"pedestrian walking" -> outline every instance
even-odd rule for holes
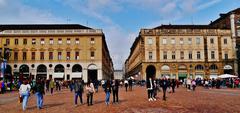
[[[189,77],[187,80],[187,88],[189,92],[191,88],[191,79]]]
[[[128,82],[129,86],[129,91],[133,91],[132,90],[133,81],[131,77],[130,78]]]
[[[119,85],[119,81],[117,80],[113,80],[112,88],[113,94],[113,103],[117,102],[118,104],[119,97],[118,99]]]
[[[61,91],[60,81],[58,79],[56,82],[56,91]]]
[[[153,100],[156,100],[157,92],[158,92],[158,88],[156,80],[153,80]]]
[[[109,105],[110,98],[111,90],[111,85],[110,80],[107,80],[105,88],[105,91],[104,89],[106,96],[105,101],[106,105]]]
[[[22,83],[19,89],[19,92],[20,96],[22,99],[22,109],[25,110],[26,110],[27,105],[29,96],[30,96],[30,93],[31,87],[27,80],[26,79],[23,83],[23,85]]]
[[[54,79],[51,79],[49,85],[51,91],[51,95],[53,95],[53,91],[55,86],[55,84],[53,80]]]
[[[99,82],[98,80],[94,80],[94,86],[96,93],[98,92]]]
[[[126,80],[124,82],[126,91],[127,93],[128,84],[128,80]]]
[[[42,109],[43,107],[43,95],[45,94],[44,85],[44,81],[43,81],[39,79],[38,79],[36,84],[34,88],[33,86],[33,91],[35,92],[37,107],[38,109]]]
[[[46,80],[46,92],[49,92],[49,86],[50,80]]]
[[[209,83],[208,80],[207,81],[206,79],[204,84],[206,89],[208,89],[209,84],[208,86]]]
[[[169,85],[167,78],[165,76],[161,81],[161,86],[163,90],[163,100],[166,101],[166,91],[168,87],[168,83]]]
[[[2,81],[0,81],[0,95],[2,92]]]
[[[172,89],[172,93],[175,93],[175,88],[177,83],[176,83],[175,79],[172,79],[171,83],[172,81],[171,85]]]
[[[75,106],[77,106],[77,102],[79,96],[80,99],[80,103],[83,104],[82,95],[84,91],[84,84],[82,83],[82,79],[78,80],[76,80],[74,84],[75,98]]]
[[[86,86],[87,96],[87,100],[88,106],[93,105],[92,103],[93,99],[93,94],[95,91],[93,83],[92,84],[91,80],[89,80]]]
[[[221,82],[220,79],[217,79],[216,84],[216,88],[219,89],[220,89]]]
[[[150,101],[157,100],[153,98],[153,82],[151,76],[147,81],[147,89],[148,97],[148,101]]]
[[[73,90],[75,85],[74,81],[70,81],[69,86],[71,93]]]
[[[193,90],[194,91],[195,91],[196,85],[196,81],[193,79],[191,83]]]
[[[6,86],[3,80],[1,83],[1,93],[4,94],[5,92]]]

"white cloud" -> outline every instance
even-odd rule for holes
[[[220,2],[222,0],[212,0],[210,1],[200,5],[195,9],[199,10],[202,10],[211,6],[215,4]]]
[[[14,0],[6,0],[6,1],[0,0],[0,4],[1,6],[2,1],[4,2],[4,6],[3,4],[1,8],[0,6],[0,16],[1,14],[0,23],[5,24],[17,24],[22,23],[20,24],[41,23],[58,23],[62,22],[62,20],[58,18],[57,18],[49,12],[44,10],[35,8],[25,5],[18,1]]]
[[[125,7],[130,7],[140,11],[142,10],[150,12],[156,14],[156,18],[161,19],[158,21],[152,22],[152,24],[146,26],[151,28],[162,24],[171,23],[181,18],[185,15],[190,14],[208,7],[216,3],[221,0],[212,1],[205,3],[201,3],[200,0],[80,0],[82,1],[76,0],[57,0],[57,1],[69,6],[81,13],[96,19],[103,22],[104,26],[102,26],[102,30],[103,28],[106,35],[106,38],[112,59],[113,59],[115,68],[120,69],[123,64],[129,53],[133,42],[138,35],[139,30],[135,33],[130,33],[122,28],[122,26],[117,24],[113,21],[109,15],[107,17],[106,13],[117,13],[121,14],[121,11],[125,11]]]
[[[159,20],[147,23],[152,23],[141,27],[152,28],[162,24],[174,23],[174,21],[181,19],[183,16],[194,13],[200,10],[207,8],[220,2],[222,0],[211,0],[204,2],[201,0],[55,0],[55,1],[73,9],[78,12],[87,16],[95,19],[103,25],[101,27],[104,31],[112,59],[113,59],[115,68],[120,69],[123,64],[125,60],[128,56],[130,51],[130,47],[132,46],[133,42],[138,35],[139,30],[135,32],[130,32],[120,25],[113,21],[111,16],[108,14],[116,13],[120,15],[122,11],[123,12],[130,8],[140,12],[143,11],[151,13],[157,16],[153,17],[159,19]],[[54,16],[48,9],[39,9],[35,7],[28,6],[24,4],[19,0],[0,0],[0,16],[1,14],[0,22],[5,24],[12,23],[10,24],[19,23],[59,23],[63,22],[63,20]],[[124,21],[131,18],[125,17]]]

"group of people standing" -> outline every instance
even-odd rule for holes
[[[107,105],[111,104],[110,103],[110,96],[112,92],[113,95],[113,103],[118,103],[119,101],[118,95],[119,89],[119,82],[118,80],[114,80],[110,81],[111,80],[106,80],[106,82],[104,82],[103,88],[106,96],[105,99],[106,106]],[[83,80],[76,80],[75,82],[74,80],[74,84],[73,88],[74,86],[75,96],[75,106],[77,106],[77,100],[79,96],[80,99],[80,103],[83,104],[82,94],[84,93],[84,84]],[[89,80],[89,83],[88,81],[85,87],[87,98],[87,102],[88,106],[94,105],[92,104],[93,102],[93,96],[96,91],[95,92],[95,87],[91,80]]]
[[[77,101],[79,96],[80,102],[82,104],[83,104],[83,100],[82,96],[84,92],[84,85],[86,90],[87,102],[88,106],[94,105],[93,104],[93,95],[95,92],[94,84],[93,84],[91,80],[88,81],[85,87],[84,82],[81,78],[80,80],[75,80],[72,86],[73,90],[74,88],[75,96],[75,106],[77,106]]]
[[[171,79],[166,79],[168,78],[164,77],[161,79],[154,79],[150,77],[149,77],[146,82],[147,91],[148,95],[148,101],[156,101],[156,97],[158,92],[158,89],[159,91],[161,86],[163,93],[163,100],[166,101],[166,94],[168,87],[170,91],[171,88],[173,90],[170,92],[174,93],[175,92],[175,88],[177,84],[175,79],[169,80]]]

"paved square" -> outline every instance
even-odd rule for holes
[[[240,89],[204,89],[198,86],[195,92],[191,91],[187,91],[186,89],[181,87],[176,90],[176,93],[167,93],[167,101],[162,101],[162,92],[158,93],[157,101],[153,101],[149,102],[147,98],[147,93],[145,87],[141,87],[135,86],[132,91],[125,92],[124,88],[120,88],[120,92],[119,94],[120,100],[119,104],[111,104],[108,106],[105,105],[104,97],[105,99],[105,94],[102,89],[97,93],[94,94],[94,99],[93,106],[87,106],[86,101],[86,93],[83,97],[85,103],[76,107],[74,105],[74,93],[72,93],[67,89],[65,89],[60,92],[54,92],[54,95],[50,95],[48,92],[44,97],[44,108],[40,110],[37,109],[36,104],[35,96],[31,95],[26,112],[54,113],[71,113],[75,112],[84,113],[160,113],[174,113],[178,112],[183,113],[239,113],[240,111]],[[11,113],[22,112],[21,105],[17,101],[17,96],[16,92],[12,93],[8,93],[0,96],[0,113]],[[111,96],[111,102],[112,100],[112,94]]]

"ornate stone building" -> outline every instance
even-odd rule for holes
[[[233,45],[235,50],[233,51],[236,51],[236,55],[234,55],[238,58],[235,61],[235,67],[234,65],[236,72],[240,73],[240,60],[239,62],[240,56],[240,8],[237,8],[237,9],[227,12],[229,13],[224,13],[220,14],[220,17],[214,21],[210,23],[210,25],[216,27],[220,28],[229,29],[231,30],[231,33],[233,41]]]
[[[182,79],[189,77],[192,78],[215,78],[219,75],[225,73],[234,73],[233,67],[234,59],[234,50],[233,41],[231,37],[231,31],[228,29],[220,29],[207,25],[162,25],[152,29],[141,29],[139,35],[135,40],[131,48],[130,54],[125,63],[126,72],[127,76],[134,76],[138,75],[140,77],[137,79],[146,79],[150,77],[159,78],[163,76],[167,76],[171,78]]]
[[[105,36],[101,29],[94,29],[80,25],[76,24],[49,24],[43,25],[0,25],[0,48],[11,48],[11,55],[8,61],[5,73],[6,78],[12,77],[17,78],[21,75],[26,78],[32,77],[33,78],[43,78],[47,79],[52,78],[62,80],[69,80],[82,77],[86,81],[89,79],[93,80],[108,79],[113,77],[113,65],[112,60],[109,54],[108,48],[105,40]]]

